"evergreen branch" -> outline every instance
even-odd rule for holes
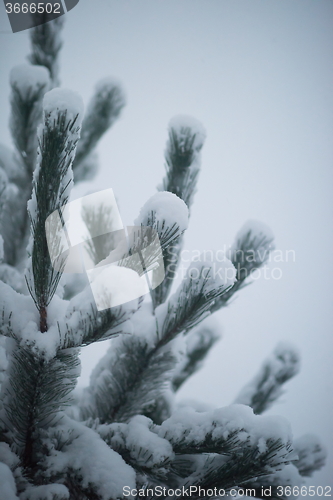
[[[289,500],[287,499],[296,500],[299,496],[296,490],[300,491],[302,483],[303,483],[302,478],[299,474],[295,464],[287,464],[282,470],[256,480],[251,480],[242,487],[252,493],[251,496],[260,499],[269,498],[273,500]],[[294,490],[296,494],[292,494]]]
[[[164,278],[161,284],[151,290],[151,295],[154,309],[161,304],[162,296],[165,292],[165,286],[169,287],[171,284],[169,277],[169,270],[166,265],[169,254],[169,249],[175,245],[178,245],[184,232],[188,226],[188,218],[189,216],[188,209],[185,203],[173,193],[167,191],[160,192],[151,197],[141,209],[139,217],[136,219],[135,224],[150,227],[158,234],[160,244],[162,251],[164,274]]]
[[[81,414],[83,419],[98,417],[101,423],[118,422],[126,422],[132,417],[143,412],[153,404],[155,400],[163,390],[170,377],[170,371],[174,368],[176,361],[171,351],[152,350],[148,343],[139,337],[131,335],[125,338],[119,339],[119,345],[114,346],[114,341],[111,345],[109,353],[99,362],[94,371],[86,396],[88,404],[82,406]]]
[[[46,11],[42,14],[36,13],[34,15],[37,19],[39,25],[30,30],[31,53],[29,56],[29,61],[34,65],[44,66],[48,69],[54,86],[59,86],[58,73],[58,59],[60,50],[62,46],[62,42],[60,36],[64,20],[62,16],[51,20]]]
[[[0,393],[1,391],[1,385],[3,382],[5,378],[5,374],[8,364],[6,351],[5,342],[5,337],[0,334]],[[0,403],[0,409],[1,407],[1,401]]]
[[[250,408],[243,406],[237,405],[219,409],[206,413],[198,413],[189,408],[185,408],[175,413],[160,426],[156,426],[153,430],[161,437],[169,441],[176,455],[171,465],[167,483],[179,487],[186,487],[195,486],[207,489],[222,488],[226,490],[240,486],[252,479],[274,473],[282,468],[292,459],[291,446],[291,432],[285,422],[277,417],[266,417],[256,416]],[[196,491],[191,492],[195,498],[202,496]]]
[[[88,205],[88,206],[83,205],[81,215],[90,235],[90,239],[86,241],[85,245],[88,253],[95,265],[106,258],[114,248],[115,244],[115,236],[112,232],[112,227],[113,223],[112,216],[112,206],[102,204],[97,206]],[[94,236],[95,234],[99,234],[99,236]]]
[[[5,274],[17,274],[18,272],[11,267],[19,264],[26,256],[25,248],[27,243],[27,221],[28,219],[26,207],[26,203],[29,195],[26,186],[22,191],[15,183],[9,182],[2,194],[1,199],[2,203],[1,224],[1,232],[4,242],[4,261],[8,266]]]
[[[244,446],[241,452],[232,454],[227,461],[225,457],[215,456],[208,458],[204,467],[187,478],[184,483],[184,487],[197,486],[206,489],[222,488],[227,490],[246,484],[249,480],[263,476],[276,471],[289,463],[291,450],[291,445],[282,443],[280,439],[271,439],[266,441],[267,450],[261,453],[257,446]],[[194,494],[193,498],[199,498],[199,494]]]
[[[165,155],[166,165],[166,175],[163,181],[163,190],[172,192],[184,201],[189,208],[192,203],[197,181],[200,165],[200,154],[205,138],[205,133],[201,124],[192,118],[188,117],[176,117],[169,123],[169,139],[167,143]]]
[[[72,499],[74,497],[70,497],[70,490],[64,485],[59,483],[55,483],[51,484],[46,484],[35,486],[29,486],[20,497],[20,500],[67,500],[70,498]],[[80,497],[80,500],[88,500],[87,497]]]
[[[35,167],[37,151],[37,127],[42,119],[42,103],[43,97],[49,86],[49,77],[48,72],[44,67],[40,67],[27,65],[21,65],[14,68],[11,73],[11,85],[12,89],[11,100],[11,108],[10,127],[13,141],[26,169],[27,178],[32,178],[32,174]],[[30,186],[26,191],[30,192]]]
[[[298,456],[298,460],[294,462],[295,467],[297,468],[301,476],[307,477],[311,477],[314,471],[321,469],[325,464],[327,456],[327,452],[325,448],[320,441],[317,436],[311,435],[304,435],[294,441],[294,446],[295,452]]]
[[[81,168],[82,163],[93,150],[100,139],[113,124],[119,116],[121,111],[125,104],[125,97],[122,88],[117,82],[110,80],[102,80],[96,87],[95,93],[88,107],[82,126],[81,139],[79,143],[75,160],[73,164],[73,169],[76,182],[90,178],[93,172]]]
[[[0,281],[7,284],[14,290],[18,292],[22,292],[24,280],[20,272],[14,267],[5,263],[0,264]],[[3,246],[6,248],[6,245]]]
[[[170,380],[167,380],[167,387],[163,391],[159,393],[154,402],[145,409],[142,414],[152,420],[154,424],[161,425],[163,421],[167,419],[171,416],[172,412],[174,395],[170,387],[171,385]]]
[[[30,216],[33,242],[32,247],[31,265],[32,277],[30,270],[26,279],[29,291],[40,314],[40,330],[44,333],[47,329],[47,314],[46,309],[52,299],[60,280],[65,263],[65,259],[61,257],[56,266],[51,261],[46,237],[45,224],[46,220],[53,212],[58,211],[67,203],[72,179],[71,167],[80,131],[80,124],[79,111],[82,106],[82,101],[77,95],[68,91],[56,89],[46,94],[44,117],[44,126],[39,135],[39,157],[33,183],[33,195],[28,207]],[[52,236],[52,244],[56,254],[61,255],[61,236],[55,230]]]
[[[189,333],[187,337],[187,343],[186,352],[184,358],[177,368],[172,381],[173,390],[176,391],[182,386],[187,379],[201,368],[203,360],[207,355],[213,346],[220,337],[213,328],[203,322],[203,324]]]
[[[132,466],[138,474],[150,480],[161,481],[165,480],[172,461],[174,457],[172,447],[168,441],[156,435],[154,431],[154,426],[149,418],[141,416],[135,416],[128,424],[120,423],[116,423],[108,425],[100,425],[96,427],[96,430],[105,442],[114,450],[122,456],[124,460]]]
[[[171,297],[167,305],[167,313],[162,325],[159,341],[159,345],[163,345],[171,340],[177,335],[181,333],[186,333],[203,319],[210,311],[214,302],[226,293],[233,285],[235,279],[234,274],[234,269],[230,261],[226,259],[223,264],[219,264],[218,268],[215,267],[216,263],[206,262],[192,263],[187,271],[187,275],[177,291]]]
[[[191,408],[186,407],[176,412],[160,426],[155,429],[159,436],[169,441],[177,455],[211,453],[219,454],[231,457],[235,454],[241,455],[245,449],[252,448],[262,454],[267,451],[271,442],[279,441],[286,447],[290,449],[291,433],[287,424],[278,417],[263,417],[254,414],[251,408],[241,405],[233,405],[207,412],[197,412]],[[278,460],[280,454],[277,454],[274,459]]]
[[[167,142],[165,154],[166,166],[166,174],[159,190],[168,191],[176,195],[185,202],[189,209],[192,203],[196,189],[201,160],[200,153],[203,146],[205,135],[203,128],[200,123],[189,117],[176,117],[169,123],[169,138]],[[152,293],[153,302],[157,306],[164,303],[171,289],[179,261],[179,257],[183,243],[183,238],[181,237],[171,242],[163,253],[165,276],[163,281]]]
[[[3,419],[4,425],[10,433],[10,438],[18,453],[25,468],[30,469],[36,465],[36,451],[35,447],[39,429],[54,425],[57,418],[57,413],[69,403],[69,396],[76,384],[80,364],[77,350],[69,350],[58,351],[57,355],[49,361],[37,357],[32,347],[16,345],[10,357],[8,371],[9,376],[3,389],[3,406],[4,410]]]
[[[8,201],[5,210],[4,230],[6,259],[9,264],[16,265],[22,258],[27,242],[29,230],[29,220],[26,208],[28,200],[31,195],[31,186],[32,174],[36,164],[37,148],[37,127],[42,118],[42,99],[49,86],[49,75],[46,68],[23,64],[13,68],[10,76],[11,90],[11,105],[10,128],[13,140],[20,157],[22,164],[18,175],[14,175],[14,181],[16,185],[12,185],[8,190]]]
[[[1,166],[0,167],[0,223],[2,219],[4,206],[6,202],[6,189],[8,184],[8,180],[7,176],[5,172]]]
[[[92,378],[87,397],[89,403],[82,408],[82,418],[100,418],[102,422],[120,421],[125,422],[136,414],[149,413],[166,388],[170,380],[176,361],[171,351],[164,349],[178,334],[187,331],[201,320],[203,315],[209,308],[213,300],[230,287],[235,277],[227,273],[234,270],[225,263],[224,275],[214,279],[211,267],[200,265],[198,269],[194,266],[190,267],[187,277],[176,294],[171,298],[166,314],[162,315],[162,320],[157,314],[157,323],[162,322],[161,330],[154,333],[156,343],[152,346],[144,339],[134,336],[122,339],[119,346],[113,347],[115,354],[106,355],[97,366],[95,374]],[[191,273],[195,270],[199,271],[197,277],[192,277]],[[148,322],[147,329],[151,327]]]
[[[279,398],[282,393],[282,386],[299,372],[299,366],[300,362],[298,352],[291,346],[280,342],[275,349],[271,357],[265,362],[260,371],[251,382],[244,387],[239,395],[236,399],[235,403],[248,405],[253,408],[255,414],[260,414],[269,408]]]
[[[92,343],[109,339],[116,336],[124,332],[122,325],[136,312],[136,308],[130,309],[121,307],[121,306],[98,311],[93,303],[93,298],[88,309],[76,305],[82,296],[82,293],[74,299],[74,304],[70,311],[63,320],[58,322],[58,329],[63,348],[74,347],[79,347],[86,346]]]
[[[121,498],[123,486],[127,484],[134,486],[134,470],[124,462],[120,455],[110,448],[95,431],[82,424],[71,419],[64,414],[58,424],[45,430],[42,440],[42,445],[39,455],[39,469],[35,480],[51,482],[63,482],[73,494],[73,498],[95,500]]]
[[[237,280],[232,289],[215,301],[211,309],[212,313],[227,305],[232,296],[240,289],[247,285],[246,281],[254,271],[265,265],[269,258],[270,252],[274,250],[273,237],[269,229],[263,224],[256,221],[249,221],[241,229],[236,237],[236,241],[230,250],[229,257],[235,268]]]
[[[170,292],[172,285],[174,279],[176,275],[176,271],[179,263],[179,259],[180,253],[182,249],[183,243],[183,237],[181,236],[176,240],[171,242],[168,246],[163,253],[163,261],[164,265],[165,275],[163,282],[157,287],[152,291],[153,300],[156,306],[160,305],[165,302]]]
[[[165,249],[174,241],[178,239],[188,227],[188,219],[189,215],[187,206],[182,200],[174,194],[168,191],[162,192],[160,191],[151,197],[144,205],[141,209],[138,217],[135,221],[136,225],[146,226],[152,228],[158,235],[162,248]]]
[[[27,219],[26,204],[28,197],[27,182],[23,183],[24,188],[21,183],[22,179],[14,179],[19,181],[20,188],[13,182],[9,182],[7,175],[4,169],[9,166],[4,163],[0,156],[0,163],[4,168],[0,167],[0,232],[3,238],[3,246],[4,254],[3,258],[6,264],[12,265],[17,264],[18,259],[21,255],[22,241],[26,244],[26,238],[24,238],[26,231],[26,221]],[[8,267],[6,274],[10,272]]]
[[[20,160],[21,159],[17,157],[16,153],[9,148],[0,143],[0,166],[5,172],[7,176],[9,181],[21,186],[24,182],[25,178],[23,169]]]

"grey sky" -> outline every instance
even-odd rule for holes
[[[332,229],[333,35],[333,2],[326,0],[121,0],[82,1],[66,17],[61,67],[62,84],[80,92],[87,103],[96,80],[111,74],[123,82],[129,102],[120,120],[101,142],[99,152],[101,169],[95,181],[80,186],[75,193],[79,196],[92,189],[113,188],[125,223],[131,224],[141,206],[154,191],[164,174],[163,155],[168,120],[177,113],[190,114],[202,121],[207,131],[207,140],[203,150],[201,175],[185,243],[187,249],[218,249],[231,242],[238,229],[249,218],[262,220],[273,229],[278,250],[295,250],[295,262],[271,262],[270,270],[281,267],[282,279],[261,279],[238,294],[238,298],[217,316],[224,328],[224,337],[207,359],[204,369],[190,380],[180,393],[182,397],[198,399],[219,406],[229,404],[279,340],[288,340],[300,348],[302,359],[301,374],[288,384],[286,395],[270,412],[287,416],[297,436],[309,432],[318,433],[329,448],[333,449],[331,420],[333,416],[332,381]],[[1,34],[1,142],[10,143],[8,131],[8,72],[13,65],[23,62],[28,50],[28,34]],[[102,343],[83,351],[83,382],[87,382],[92,358],[97,359],[106,348]],[[330,465],[307,483],[313,485],[332,485],[332,454],[330,450]],[[1,30],[10,29],[1,3]]]

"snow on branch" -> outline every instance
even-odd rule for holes
[[[294,464],[297,468],[301,476],[311,477],[314,471],[321,469],[325,464],[327,455],[327,452],[325,448],[322,444],[317,436],[311,434],[307,434],[299,438],[294,441],[294,447],[295,451],[298,455],[298,460]]]
[[[11,266],[17,264],[18,258],[22,259],[22,248],[25,250],[26,240],[25,236],[27,227],[27,220],[26,203],[31,194],[31,183],[27,182],[26,172],[21,163],[21,158],[11,150],[0,144],[0,232],[4,241],[4,263],[1,267],[0,274],[2,280],[6,282],[15,282],[11,278],[13,274],[18,274],[18,271]]]
[[[192,117],[179,115],[173,118],[169,124],[169,139],[166,146],[165,156],[167,173],[163,181],[163,190],[172,192],[182,199],[189,207],[192,202],[200,166],[200,152],[204,144],[206,133],[201,123]]]
[[[62,43],[60,35],[63,25],[63,17],[58,17],[49,22],[50,20],[48,15],[45,10],[43,14],[37,13],[34,14],[38,21],[38,26],[30,30],[31,53],[28,58],[32,65],[44,66],[48,69],[54,86],[59,85],[58,74],[58,58]]]
[[[14,143],[21,157],[29,178],[30,178],[35,167],[37,148],[37,127],[42,119],[42,102],[44,94],[49,90],[50,82],[49,72],[45,67],[26,64],[22,64],[13,68],[10,75],[10,81],[12,90],[11,97],[11,108],[10,127]]]
[[[141,209],[138,217],[134,222],[135,225],[149,226],[155,229],[159,237],[160,243],[163,249],[166,249],[171,242],[179,238],[188,227],[188,209],[185,203],[181,199],[171,192],[166,191],[162,192],[159,192],[152,196]]]
[[[1,498],[8,500],[19,500],[16,494],[17,492],[15,480],[12,472],[8,466],[0,461],[0,476],[1,494]]]
[[[44,125],[40,127],[38,136],[39,140],[38,161],[34,174],[32,199],[28,202],[28,208],[31,221],[32,235],[31,266],[28,270],[27,282],[30,293],[41,315],[41,331],[47,331],[46,309],[55,292],[61,276],[61,262],[56,270],[51,263],[45,231],[45,222],[49,215],[60,209],[67,203],[72,182],[72,164],[79,136],[83,110],[82,98],[75,92],[65,89],[55,89],[44,95]],[[58,230],[52,234],[54,247],[62,244]]]
[[[261,222],[251,220],[246,222],[237,234],[234,242],[229,251],[228,256],[232,262],[236,270],[237,281],[231,290],[216,300],[211,310],[213,312],[226,305],[235,292],[247,284],[246,280],[251,277],[251,273],[265,264],[269,258],[270,252],[274,250],[274,237],[269,227]]]
[[[173,193],[166,191],[160,191],[150,198],[141,209],[139,216],[135,221],[135,224],[145,227],[150,227],[158,234],[159,240],[159,245],[156,251],[160,253],[162,248],[162,255],[164,271],[164,279],[160,285],[150,291],[154,309],[160,304],[167,292],[171,284],[169,264],[169,260],[170,253],[175,249],[175,245],[179,245],[183,232],[187,229],[188,225],[189,212],[187,207],[183,200]],[[150,250],[150,257],[154,257],[158,261],[158,255],[152,255],[155,253]],[[147,239],[148,234],[143,234],[143,239]]]
[[[212,347],[220,337],[220,335],[216,323],[211,321],[212,318],[208,317],[207,319],[191,331],[190,331],[186,337],[186,351],[184,357],[178,365],[173,376],[172,384],[174,391],[177,391],[189,377],[195,373],[201,368],[204,357],[205,358]]]
[[[4,205],[5,205],[7,196],[6,195],[6,191],[8,183],[8,178],[4,169],[0,167],[0,221],[1,223],[3,217]],[[1,253],[1,260],[3,260],[3,250]],[[3,245],[3,240],[2,243]]]
[[[17,186],[13,183],[9,181],[6,171],[1,165],[8,167],[11,163],[2,163],[3,157],[8,155],[1,155],[5,151],[1,146],[0,151],[0,232],[2,240],[2,244],[1,263],[8,264],[12,264],[16,263],[16,259],[18,252],[19,243],[22,238],[22,233],[21,231],[22,223],[20,219],[26,210],[26,206],[23,206],[22,199],[27,201],[27,195],[24,197]],[[3,281],[6,281],[5,275],[7,274],[3,264],[0,267],[0,275],[4,277]]]
[[[38,486],[33,486],[27,487],[26,491],[20,496],[20,500],[70,500],[70,494],[68,488],[62,484],[56,483],[51,484],[47,484]]]
[[[114,218],[114,210],[111,204],[107,204],[102,200],[98,204],[94,199],[94,203],[90,203],[86,201],[90,197],[85,197],[82,201],[81,215],[89,233],[90,237],[85,244],[86,249],[93,263],[96,265],[106,258],[115,247],[116,245],[116,241],[115,232],[118,227],[115,223]],[[97,233],[99,236],[95,236]]]
[[[228,291],[234,284],[236,277],[236,272],[232,263],[227,259],[221,262],[206,260],[202,257],[199,261],[191,263],[187,271],[186,276],[176,292],[172,295],[167,304],[160,306],[159,320],[161,327],[159,335],[161,344],[167,343],[177,335],[183,332],[186,333],[208,315],[214,301]]]
[[[156,318],[144,308],[135,316],[138,326],[133,335],[113,341],[109,353],[99,362],[92,376],[90,385],[86,392],[86,396],[81,406],[82,418],[98,418],[103,422],[111,422],[115,421],[126,422],[136,414],[148,413],[156,405],[156,401],[162,396],[171,383],[173,372],[177,363],[177,359],[174,354],[171,341],[178,335],[189,330],[193,325],[198,323],[216,297],[223,293],[233,284],[235,277],[235,270],[229,260],[219,264],[218,268],[214,268],[214,263],[192,263],[183,284],[170,300],[169,304],[156,309]],[[141,336],[140,317],[143,322],[141,327],[145,334]]]
[[[125,96],[121,84],[115,79],[107,78],[100,81],[96,86],[94,95],[88,106],[82,125],[81,139],[78,146],[75,160],[73,165],[73,169],[76,182],[89,179],[94,175],[95,171],[88,168],[88,165],[84,161],[93,150],[100,139],[113,124],[119,116],[123,107],[125,106]]]
[[[78,347],[88,345],[94,342],[105,340],[126,332],[126,323],[137,310],[141,301],[132,302],[119,306],[99,311],[98,312],[89,286],[70,301],[67,311],[62,319],[56,322],[61,341],[61,348]]]
[[[215,487],[227,489],[240,485],[253,477],[263,476],[273,473],[283,468],[292,458],[291,445],[292,436],[290,427],[287,421],[281,417],[263,417],[254,415],[250,408],[240,405],[234,405],[209,412],[198,413],[190,408],[184,408],[176,412],[154,431],[161,437],[170,442],[176,455],[176,459],[172,465],[172,470],[185,479],[177,483],[187,487],[196,485],[206,489]],[[197,459],[193,456],[198,454]]]
[[[254,414],[252,409],[244,405],[235,404],[208,412],[197,412],[193,409],[188,407],[175,411],[171,417],[162,423],[158,430],[158,435],[166,439],[172,444],[174,452],[178,454],[215,453],[227,454],[247,446],[258,447],[258,451],[262,453],[267,451],[267,442],[273,440],[280,440],[282,445],[289,448],[292,438],[290,426],[285,418],[273,416],[265,417]],[[277,464],[282,456],[276,455],[274,459]]]
[[[169,138],[166,145],[165,155],[166,165],[166,174],[161,185],[157,188],[161,191],[168,191],[176,195],[185,202],[190,209],[196,189],[196,186],[201,163],[201,152],[206,136],[204,128],[200,122],[189,116],[180,115],[173,118],[169,123]],[[179,262],[179,257],[182,246],[182,236],[171,243],[163,256],[165,271],[165,278],[161,285],[156,288],[153,292],[153,301],[156,306],[164,303],[170,291],[176,269]]]
[[[253,408],[255,414],[260,414],[269,408],[283,393],[282,386],[299,372],[300,366],[300,360],[298,351],[292,345],[282,342],[278,344],[270,358],[265,361],[260,371],[251,382],[244,387],[236,399],[235,403],[245,404]]]
[[[174,458],[174,453],[171,444],[165,439],[158,436],[154,430],[155,427],[152,421],[144,416],[137,415],[130,420],[128,424],[122,423],[115,423],[107,425],[97,425],[96,430],[103,439],[109,446],[120,454],[140,475],[161,480],[165,479],[171,462]]]
[[[49,429],[42,441],[44,452],[40,457],[41,474],[44,480],[54,481],[57,477],[65,477],[64,483],[71,492],[73,483],[77,485],[74,488],[78,496],[74,498],[84,498],[106,500],[121,498],[123,493],[123,486],[127,485],[131,488],[135,488],[135,472],[116,451],[112,450],[101,438],[96,432],[82,424],[74,421],[62,414],[62,418],[57,425]]]
[[[54,424],[59,417],[58,413],[69,401],[69,395],[75,387],[77,378],[80,373],[80,363],[78,359],[78,351],[74,349],[59,351],[55,357],[48,361],[41,356],[36,356],[30,346],[26,345],[20,346],[13,338],[11,351],[9,355],[8,377],[2,385],[1,397],[3,405],[1,420],[24,466],[30,468],[36,459],[35,450],[37,428],[42,429]]]
[[[255,498],[261,499],[270,498],[276,500],[296,500],[299,496],[298,492],[304,482],[295,465],[291,463],[286,465],[283,469],[267,476],[261,477],[256,480],[251,480],[246,483],[246,489],[251,491],[255,494]]]
[[[81,412],[83,420],[90,417],[97,418],[103,423],[118,422],[128,422],[130,418],[138,414],[142,414],[149,410],[164,391],[169,381],[176,362],[175,355],[171,349],[155,349],[145,337],[138,335],[129,335],[113,341],[108,352],[97,365],[91,377],[90,385],[87,389],[81,405]]]

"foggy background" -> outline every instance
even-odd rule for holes
[[[87,104],[97,80],[108,75],[116,76],[125,86],[128,102],[121,118],[99,144],[100,170],[94,181],[81,184],[74,192],[75,198],[89,191],[113,187],[125,225],[132,223],[141,206],[155,191],[164,174],[164,153],[168,121],[176,114],[190,114],[200,120],[206,128],[207,138],[202,154],[202,167],[184,248],[191,250],[219,249],[232,242],[241,225],[248,219],[260,219],[271,227],[276,237],[276,246],[284,255],[287,250],[295,251],[295,261],[289,256],[289,262],[270,262],[268,279],[261,278],[238,294],[229,307],[215,314],[223,327],[223,338],[210,353],[202,370],[188,381],[179,393],[179,397],[196,399],[216,406],[229,405],[280,340],[288,340],[299,348],[302,358],[301,374],[287,384],[284,396],[268,413],[287,416],[296,437],[309,432],[318,434],[329,449],[328,466],[307,481],[307,485],[332,485],[333,412],[332,321],[333,246],[332,223],[333,41],[333,3],[329,0],[122,0],[81,1],[67,16],[63,35],[64,45],[60,60],[62,85],[79,91]],[[2,2],[0,6],[1,81],[0,85],[1,141],[9,146],[11,141],[7,126],[9,115],[9,91],[8,76],[11,66],[24,62],[29,49],[28,32],[12,35]],[[83,348],[81,385],[87,385],[91,370],[108,346],[108,342]]]

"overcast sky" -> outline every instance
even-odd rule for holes
[[[73,195],[80,196],[92,189],[114,188],[124,223],[131,224],[145,200],[153,194],[164,173],[164,152],[168,121],[176,114],[190,114],[202,121],[208,133],[202,156],[202,171],[184,247],[190,250],[219,249],[232,242],[236,232],[247,219],[260,219],[271,227],[276,237],[276,247],[284,255],[290,249],[289,262],[270,262],[268,279],[261,278],[241,292],[229,307],[216,315],[223,327],[224,337],[208,357],[204,368],[185,385],[178,396],[197,399],[216,406],[229,404],[280,340],[288,340],[299,348],[302,358],[302,372],[289,384],[282,400],[268,413],[285,415],[290,421],[296,437],[309,431],[318,434],[330,449],[330,465],[307,483],[313,485],[332,485],[332,430],[333,408],[332,329],[333,237],[332,233],[333,31],[333,3],[329,0],[103,0],[96,1],[80,0],[80,4],[67,15],[63,36],[64,46],[61,58],[61,80],[63,85],[79,91],[87,103],[97,80],[108,75],[116,76],[125,87],[128,103],[120,119],[99,145],[100,171],[94,182],[82,184]],[[27,32],[12,35],[1,3],[0,42],[1,46],[0,141],[10,145],[8,130],[8,72],[13,65],[23,62],[29,48]],[[102,356],[106,343],[83,349],[83,374],[80,384],[87,384],[93,360]]]

